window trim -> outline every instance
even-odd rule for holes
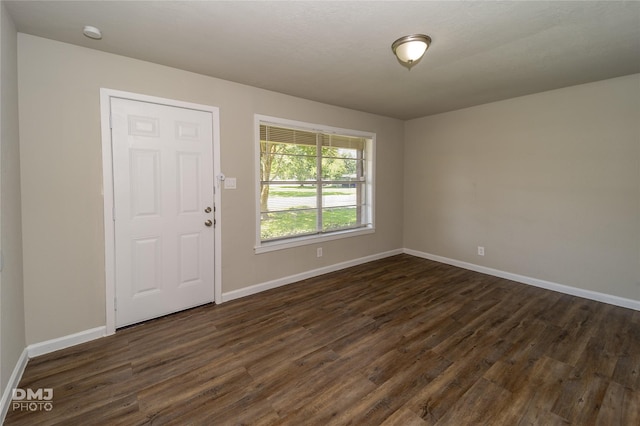
[[[255,192],[254,201],[256,206],[254,211],[255,221],[255,243],[254,250],[256,254],[291,248],[339,239],[375,233],[375,157],[376,135],[375,133],[292,120],[258,114],[254,114],[254,172]],[[362,227],[312,235],[295,236],[278,240],[262,242],[260,234],[260,219],[261,215],[260,200],[260,124],[266,124],[316,132],[331,133],[347,136],[362,137],[367,139],[367,145],[365,149],[368,154],[366,160],[366,176],[365,189],[368,202],[367,211],[370,221],[370,225]]]

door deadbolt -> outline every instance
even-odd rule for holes
[[[211,207],[206,207],[204,211],[206,213],[211,213],[212,210]]]
[[[211,227],[213,223],[211,220],[206,220],[204,223],[206,226]]]

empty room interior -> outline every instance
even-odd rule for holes
[[[7,425],[279,424],[296,425],[640,425],[640,1],[521,2],[371,1],[1,1],[0,6],[0,410],[0,419]]]

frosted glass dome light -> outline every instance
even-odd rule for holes
[[[429,36],[421,34],[415,34],[402,37],[392,43],[392,50],[400,62],[409,69],[421,59],[431,43],[431,39]]]

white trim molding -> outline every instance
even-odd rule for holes
[[[32,358],[59,350],[101,338],[107,336],[107,330],[105,326],[102,326],[69,335],[30,345],[27,348],[29,358]]]
[[[20,356],[5,388],[2,394],[2,397],[0,401],[0,424],[3,424],[12,400],[13,389],[17,388],[22,377],[29,359],[28,354],[28,350],[25,348]]]
[[[30,345],[24,349],[14,368],[9,380],[5,388],[0,401],[0,424],[3,423],[11,404],[13,389],[17,388],[27,365],[29,359],[63,349],[98,339],[106,336],[106,327],[102,326],[69,335]]]
[[[592,300],[635,310],[640,311],[640,300],[635,300],[589,290],[574,287],[530,277],[499,270],[432,254],[405,248],[403,252],[407,254],[473,271],[482,273],[537,287]]]
[[[222,294],[222,301],[225,302],[255,294],[310,278],[333,272],[354,266],[396,255],[404,253],[402,249],[397,249],[381,253],[351,260],[308,271],[273,280],[228,292]]]

